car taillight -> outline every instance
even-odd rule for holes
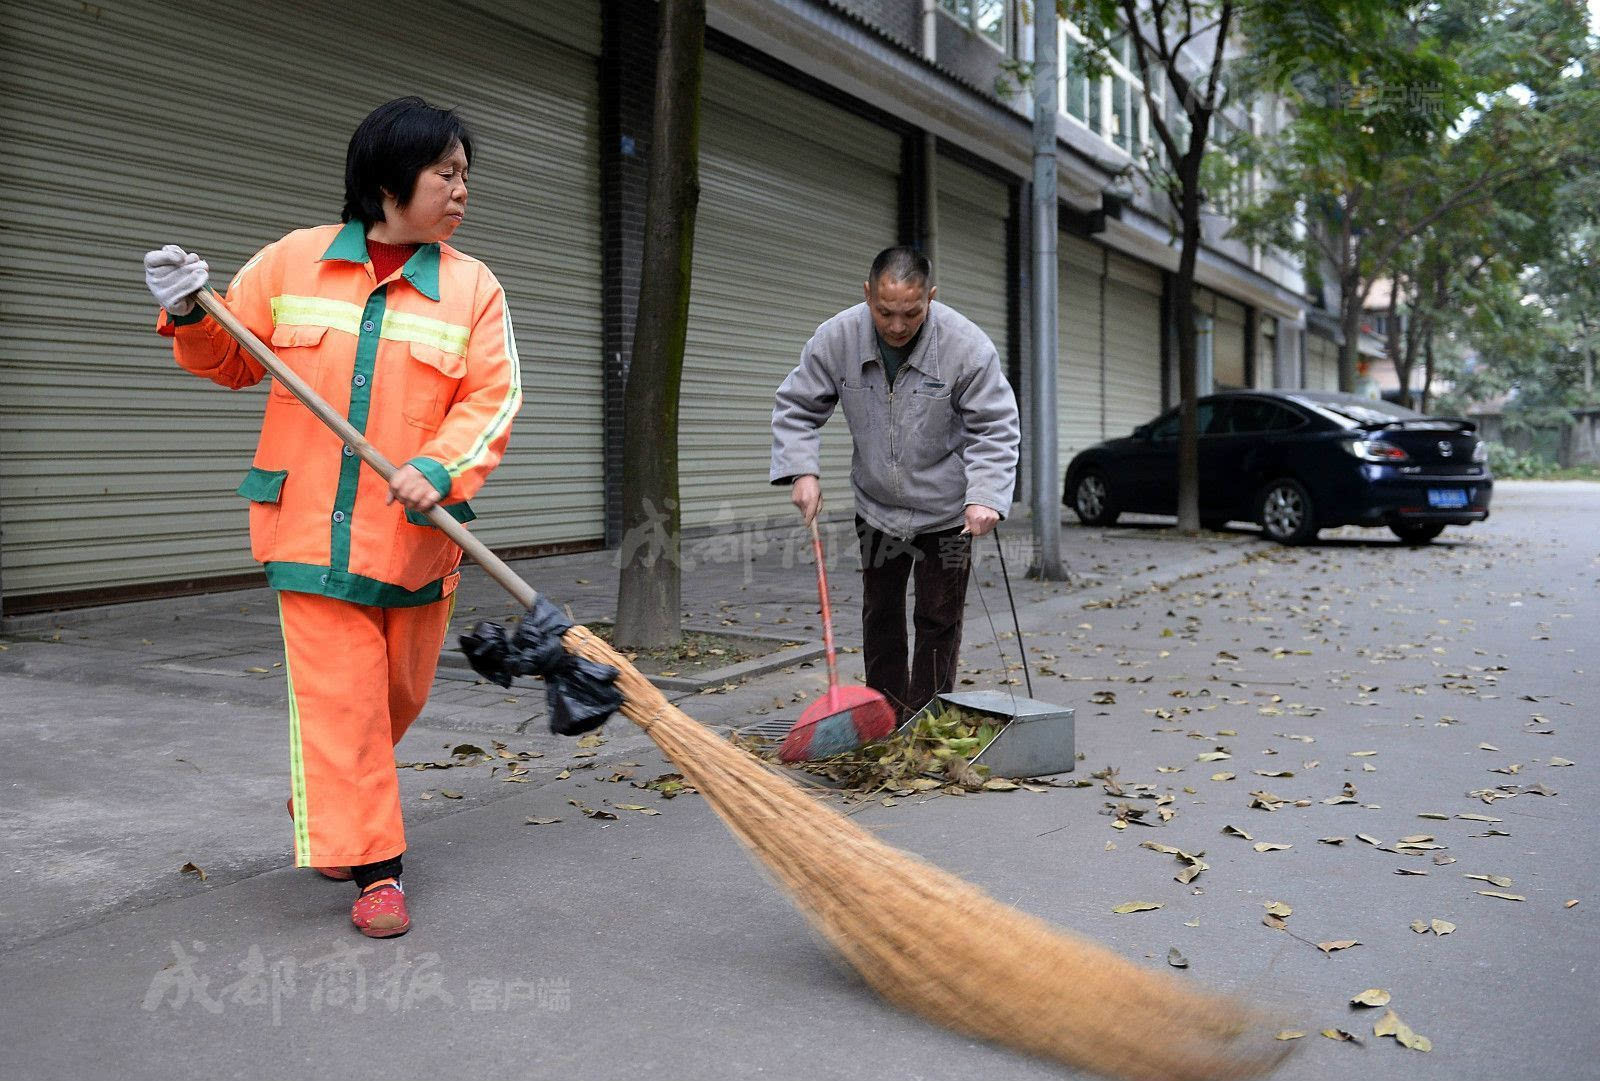
[[[1487,443],[1481,441],[1477,441],[1474,446],[1471,457],[1472,462],[1477,463],[1483,463],[1488,461],[1489,453]]]
[[[1409,461],[1409,456],[1405,450],[1391,443],[1375,439],[1343,441],[1342,445],[1347,452],[1364,461],[1392,463]]]

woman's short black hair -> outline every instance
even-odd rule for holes
[[[367,227],[384,220],[382,196],[388,191],[402,208],[410,202],[420,170],[446,156],[455,144],[460,143],[470,167],[473,154],[473,142],[465,121],[453,111],[434,107],[419,97],[410,96],[391,100],[372,111],[355,130],[348,146],[345,175],[345,199],[340,221],[360,220]]]

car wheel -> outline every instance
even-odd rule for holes
[[[1281,478],[1271,482],[1263,488],[1258,505],[1259,509],[1258,518],[1266,536],[1285,545],[1303,544],[1313,539],[1318,531],[1312,499],[1304,486],[1292,478]]]
[[[1118,520],[1120,512],[1113,500],[1109,484],[1104,473],[1097,469],[1089,469],[1079,476],[1072,492],[1072,506],[1080,521],[1090,526],[1111,526]]]
[[[1437,523],[1391,523],[1389,527],[1402,544],[1407,546],[1427,544],[1442,533],[1445,525]]]

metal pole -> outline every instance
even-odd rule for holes
[[[1057,449],[1056,394],[1058,304],[1057,223],[1057,138],[1058,90],[1057,45],[1058,22],[1053,0],[1034,0],[1032,244],[1033,266],[1031,381],[1031,500],[1036,557],[1032,573],[1043,580],[1061,580],[1059,491],[1061,482]]]

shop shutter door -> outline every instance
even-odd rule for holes
[[[701,144],[701,196],[697,216],[691,303],[680,407],[680,492],[684,527],[725,525],[792,513],[786,490],[768,485],[773,395],[820,322],[862,300],[862,286],[875,254],[896,241],[900,139],[896,134],[714,53],[706,57]],[[836,412],[823,430],[822,482],[827,512],[842,513],[854,505],[849,483],[851,445],[842,412]]]
[[[1156,269],[1112,253],[1108,268],[1105,304],[1106,311],[1105,404],[1103,439],[1129,435],[1134,427],[1156,418],[1162,408],[1161,303],[1161,275]]]
[[[1010,189],[1005,183],[946,158],[937,162],[938,211],[936,276],[939,287],[938,299],[956,309],[983,329],[995,345],[1003,367],[1008,359],[1008,244]]]
[[[1102,271],[1104,263],[1102,249],[1083,239],[1064,234],[1060,235],[1057,385],[1058,456],[1063,471],[1076,453],[1101,440],[1104,391],[1101,362],[1102,342]]]
[[[245,505],[232,491],[249,465],[266,391],[231,393],[175,369],[168,344],[152,333],[155,310],[140,280],[139,257],[148,248],[175,241],[207,257],[219,286],[261,245],[296,227],[336,221],[342,197],[343,154],[350,132],[371,106],[407,92],[461,108],[477,134],[470,217],[454,242],[489,265],[505,285],[518,333],[526,400],[506,461],[478,501],[475,533],[495,546],[600,538],[603,531],[598,163],[598,4],[537,6],[559,24],[563,45],[465,8],[451,15],[449,33],[438,33],[438,12],[421,3],[389,4],[378,19],[371,8],[322,0],[297,5],[292,21],[273,5],[183,6],[140,0],[98,6],[40,1],[8,4],[0,15],[0,133],[11,161],[0,177],[0,276],[0,520],[5,528],[0,573],[8,603],[66,592],[157,589],[256,569],[248,554]],[[144,88],[156,74],[178,74],[170,89]],[[383,27],[381,64],[369,49],[375,24]]]
[[[1218,295],[1215,299],[1213,382],[1215,390],[1244,388],[1247,384],[1246,375],[1245,310],[1241,304]]]

